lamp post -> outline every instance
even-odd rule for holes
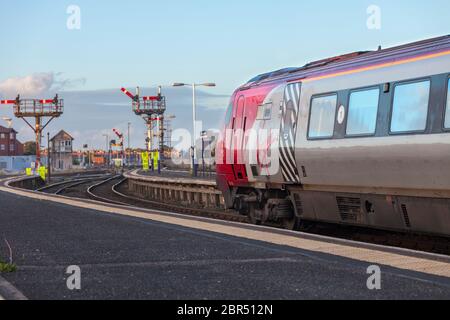
[[[198,163],[197,165],[196,145],[195,147],[196,141],[196,87],[201,86],[210,87],[214,87],[217,85],[214,83],[203,83],[199,84],[193,83],[194,84],[178,83],[174,83],[173,86],[175,87],[190,86],[192,87],[193,107],[193,129],[192,140],[191,145],[192,145],[191,149],[192,153],[192,164],[191,162],[192,170],[192,176],[195,177],[197,176],[197,169]]]

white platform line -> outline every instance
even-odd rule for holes
[[[0,295],[0,300],[28,300],[23,293],[10,283],[0,276],[0,293],[3,295]]]

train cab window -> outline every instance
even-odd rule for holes
[[[446,110],[445,121],[445,127],[446,129],[450,129],[450,80],[448,81],[447,94]]]
[[[272,109],[272,103],[268,103],[258,106],[257,115],[257,120],[269,120],[271,119]]]
[[[234,104],[230,103],[227,109],[225,117],[225,126],[229,126],[228,125],[230,122],[232,116],[233,106],[233,105]]]
[[[375,133],[376,128],[380,91],[378,88],[369,89],[351,92],[349,102],[349,107],[347,124],[346,135],[371,135]]]
[[[309,138],[329,138],[333,136],[336,113],[337,95],[333,94],[334,95],[322,96],[313,98],[311,104],[311,111],[309,129]]]
[[[428,113],[430,90],[430,80],[418,82],[395,85],[394,94],[393,107],[391,121],[391,133],[414,132],[418,132],[426,130],[426,125]]]

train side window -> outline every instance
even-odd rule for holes
[[[394,91],[393,109],[391,119],[391,132],[395,133],[410,132],[418,132],[426,130],[430,92],[430,80],[423,81],[396,85]]]
[[[265,107],[264,114],[264,118],[265,120],[269,120],[271,119],[272,105],[273,104],[266,104]]]
[[[333,136],[336,113],[337,99],[337,94],[332,94],[334,95],[322,96],[313,98],[311,104],[311,110],[309,128],[309,138],[330,138]]]
[[[450,129],[450,80],[448,81],[447,94],[446,110],[445,121],[445,127],[446,129]]]
[[[368,89],[350,92],[348,116],[346,134],[349,135],[371,135],[375,134],[377,118],[380,92],[379,88],[371,88],[373,89]]]

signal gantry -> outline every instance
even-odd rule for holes
[[[147,129],[146,146],[148,152],[159,151],[160,160],[162,160],[165,149],[165,134],[167,121],[165,121],[166,101],[165,97],[161,93],[161,86],[159,86],[157,96],[146,96],[140,97],[140,88],[136,87],[136,94],[133,95],[131,92],[124,88],[120,90],[132,99],[132,109],[135,114],[142,117],[146,123]],[[173,116],[168,118],[173,118]],[[154,140],[155,137],[157,141]]]
[[[1,100],[0,104],[10,105],[14,105],[13,109],[14,115],[18,118],[23,119],[30,128],[34,131],[36,139],[36,169],[41,165],[41,146],[42,132],[53,119],[61,116],[64,108],[64,100],[59,98],[57,94],[53,99],[21,99],[20,95],[17,96],[15,100]],[[28,118],[34,118],[34,126],[26,119]],[[43,126],[42,123],[44,118],[49,118]]]

